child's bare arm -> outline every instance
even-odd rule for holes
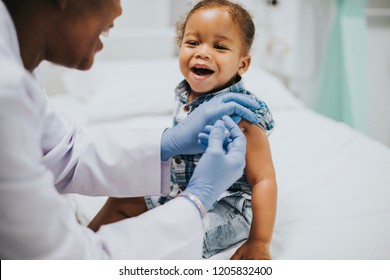
[[[275,222],[277,199],[277,190],[276,177],[272,159],[270,147],[267,136],[263,130],[257,126],[244,121],[239,124],[245,129],[244,133],[247,139],[247,144],[246,165],[245,172],[248,182],[252,189],[252,206],[253,214],[252,223],[248,239],[237,251],[231,259],[271,259],[269,247],[272,237]]]

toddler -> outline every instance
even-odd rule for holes
[[[247,70],[251,63],[250,50],[254,37],[255,29],[251,16],[242,6],[225,0],[205,0],[197,3],[189,13],[183,24],[179,24],[177,30],[177,41],[179,48],[179,63],[184,79],[176,88],[177,106],[174,117],[174,126],[181,121],[201,104],[217,95],[232,92],[239,94],[250,94],[245,88],[241,77]],[[259,118],[259,124],[255,125],[243,120],[239,124],[247,138],[247,149],[245,174],[220,198],[209,212],[209,227],[205,235],[203,252],[203,256],[207,258],[241,241],[246,240],[232,257],[234,259],[271,259],[269,248],[275,219],[277,185],[267,136],[275,125],[269,110],[263,101],[257,100],[262,107],[256,111]],[[164,203],[177,195],[186,188],[201,154],[198,155],[181,155],[173,158],[171,165],[171,191],[168,196],[160,197],[145,197],[148,210]]]

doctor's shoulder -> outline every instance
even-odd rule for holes
[[[20,65],[11,59],[5,58],[1,55],[0,64],[0,69],[2,69],[0,76],[0,98],[2,101],[9,100],[17,100],[27,102],[31,105],[37,108],[43,109],[42,106],[44,106],[45,101],[45,97],[42,93],[41,88],[34,75],[29,72]]]

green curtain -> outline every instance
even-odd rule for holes
[[[316,101],[315,108],[318,112],[335,119],[344,122],[361,131],[367,133],[368,127],[367,81],[366,42],[366,23],[365,14],[366,0],[336,0],[336,12],[324,59],[320,87]]]

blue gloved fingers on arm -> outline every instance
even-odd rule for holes
[[[215,124],[210,133],[208,141],[209,145],[199,161],[187,187],[183,194],[191,194],[196,196],[208,211],[221,194],[225,191],[238,179],[242,176],[245,165],[246,141],[244,134],[231,118],[226,116],[223,120],[218,120]],[[227,136],[226,131],[230,131],[230,136],[231,142],[226,150],[224,146]]]
[[[202,104],[191,113],[185,120],[174,127],[165,130],[162,136],[161,143],[161,160],[168,160],[170,157],[181,154],[196,154],[204,151],[204,145],[200,145],[198,142],[198,136],[204,129],[206,125],[213,125],[217,120],[222,118],[225,115],[231,115],[236,117],[234,118],[243,118],[251,122],[256,123],[258,122],[258,117],[249,109],[257,109],[260,105],[254,100],[252,96],[233,93],[228,93],[214,98]]]
[[[249,95],[239,94],[230,92],[228,93],[221,94],[217,97],[220,98],[226,103],[229,102],[235,102],[245,107],[253,109],[258,109],[261,107],[260,106],[255,97],[251,95]]]
[[[208,142],[209,136],[213,127],[212,125],[207,125],[204,130],[200,133],[199,132],[198,138],[198,142],[203,150],[207,150],[206,149],[208,145]]]
[[[235,120],[238,120],[245,119],[253,123],[258,123],[259,121],[258,117],[250,110],[234,102],[227,102],[229,103],[225,103],[221,106],[220,110],[221,114],[222,112],[225,114],[220,115],[220,118],[224,115],[232,116]]]
[[[200,146],[203,150],[207,150],[206,149],[208,145],[208,142],[209,134],[205,133],[204,134],[203,132],[198,135],[198,142]]]
[[[223,145],[224,141],[226,140],[228,136],[225,132],[229,130],[225,127],[223,120],[217,120],[213,127],[210,131],[208,143],[208,146],[206,150],[209,153],[219,153],[224,154],[225,152]]]
[[[228,149],[232,147],[233,143],[232,139],[240,136],[242,131],[240,128],[235,125],[236,121],[233,117],[223,116],[222,119],[226,128],[224,132],[225,135],[224,146],[227,150]],[[208,145],[211,129],[214,127],[209,125],[207,126],[206,126],[203,132],[202,132],[198,135],[199,141],[200,144],[206,149]],[[234,146],[235,144],[238,148],[242,148],[245,149],[245,145],[241,144],[239,139],[236,141],[234,141]]]
[[[243,133],[241,129],[238,127],[233,119],[227,116],[225,116],[221,119],[223,119],[225,127],[227,128],[230,135],[230,141],[228,141],[227,149],[228,153],[230,150],[232,159],[235,155],[235,153],[239,152],[237,157],[241,157],[241,153],[246,151],[246,138],[242,138]],[[231,150],[234,145],[234,148],[231,152]],[[226,130],[225,133],[226,135]]]
[[[238,124],[242,119],[240,116],[236,115],[231,115],[233,116],[230,116],[235,123]]]
[[[209,135],[210,134],[212,129],[213,129],[214,126],[212,125],[206,125],[206,126],[202,132],[205,133],[207,133]]]
[[[231,93],[226,93],[222,94],[219,96],[225,103],[230,102],[235,102],[247,108],[255,109],[259,109],[261,107],[254,96],[238,94],[229,92]],[[242,119],[243,118],[239,115],[235,114],[233,115],[229,115],[234,121],[237,125]],[[257,119],[253,118],[253,121],[249,120],[249,121],[254,122],[254,123],[258,121]]]
[[[232,137],[235,137],[239,132],[236,131],[237,127],[232,124],[232,122],[236,123],[236,121],[232,118],[230,118],[226,116],[223,117],[224,124],[226,128],[224,131],[225,137],[223,145],[224,148],[227,149],[232,145]],[[209,141],[210,133],[213,126],[206,126],[203,132],[201,132],[198,136],[198,141],[202,148],[206,149],[208,145]],[[222,123],[216,122],[216,126],[220,125]],[[245,148],[245,145],[242,146]]]

